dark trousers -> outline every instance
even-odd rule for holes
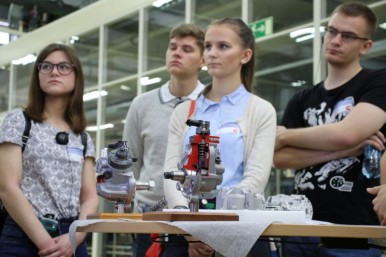
[[[351,249],[329,248],[320,245],[320,237],[288,237],[282,239],[282,256],[285,257],[381,257],[381,250],[373,248],[367,249]]]
[[[176,257],[174,256],[183,257],[189,257],[188,251],[188,247],[189,247],[188,243],[184,236],[173,235],[169,235],[166,242],[164,243],[162,257]]]
[[[8,215],[5,220],[4,228],[0,236],[0,257],[39,257],[38,253],[38,249],[19,226],[15,223],[13,219]],[[76,219],[74,218],[67,219],[59,220],[58,229],[50,235],[54,236],[53,237],[68,233],[70,225]],[[84,242],[80,245],[79,245],[76,251],[76,257],[88,257],[86,242]]]
[[[188,248],[189,246],[186,240],[183,236],[170,235],[169,237],[169,241],[165,243],[163,252],[162,257],[189,257],[188,252]],[[248,255],[248,257],[270,257],[271,253],[270,249],[269,242],[265,240],[258,240],[254,245]]]
[[[135,234],[133,239],[132,250],[132,256],[135,257],[145,257],[146,251],[148,250],[152,243],[151,239],[150,234]]]

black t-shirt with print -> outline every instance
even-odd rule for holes
[[[330,161],[295,171],[295,192],[306,195],[312,203],[314,211],[313,219],[342,224],[353,224],[374,225],[379,224],[378,218],[374,212],[372,202],[373,197],[365,189],[379,184],[379,179],[367,179],[361,174],[363,155]],[[360,102],[370,103],[386,111],[386,70],[375,70],[363,69],[347,83],[333,90],[325,90],[322,82],[313,87],[300,92],[291,99],[286,108],[281,125],[291,128],[309,127],[339,122],[346,117],[356,104]],[[386,136],[386,126],[382,126],[381,130]]]

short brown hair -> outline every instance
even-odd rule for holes
[[[204,43],[205,33],[203,29],[202,29],[198,26],[194,24],[182,24],[175,27],[170,31],[169,38],[170,39],[177,37],[184,37],[191,36],[195,38],[196,40],[197,46],[199,47],[201,54],[202,55],[204,51]]]
[[[369,37],[372,38],[374,35],[376,31],[377,25],[377,18],[374,12],[367,6],[361,3],[357,2],[346,2],[336,7],[332,13],[332,15],[336,13],[342,14],[347,16],[356,17],[363,17],[367,22],[368,27],[367,31]]]
[[[74,50],[69,46],[62,44],[58,44],[51,44],[45,47],[38,55],[34,65],[30,82],[28,102],[25,110],[31,119],[37,122],[43,122],[45,118],[44,113],[45,94],[42,90],[40,85],[38,65],[48,57],[52,52],[59,51],[63,52],[73,66],[75,74],[75,87],[68,100],[64,114],[64,118],[74,132],[79,133],[85,130],[86,126],[86,121],[83,104],[84,82],[84,77],[80,61]]]

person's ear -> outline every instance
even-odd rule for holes
[[[249,48],[245,50],[243,54],[243,58],[241,59],[241,63],[242,65],[249,62],[252,56],[253,52],[250,48]]]
[[[360,55],[364,55],[368,53],[368,52],[372,46],[373,45],[373,41],[370,39],[366,41],[362,46],[362,47],[360,51]]]

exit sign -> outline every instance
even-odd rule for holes
[[[254,23],[249,24],[249,26],[253,32],[255,38],[259,38],[264,36],[269,35],[273,33],[273,18],[272,16],[267,18],[253,22]]]

